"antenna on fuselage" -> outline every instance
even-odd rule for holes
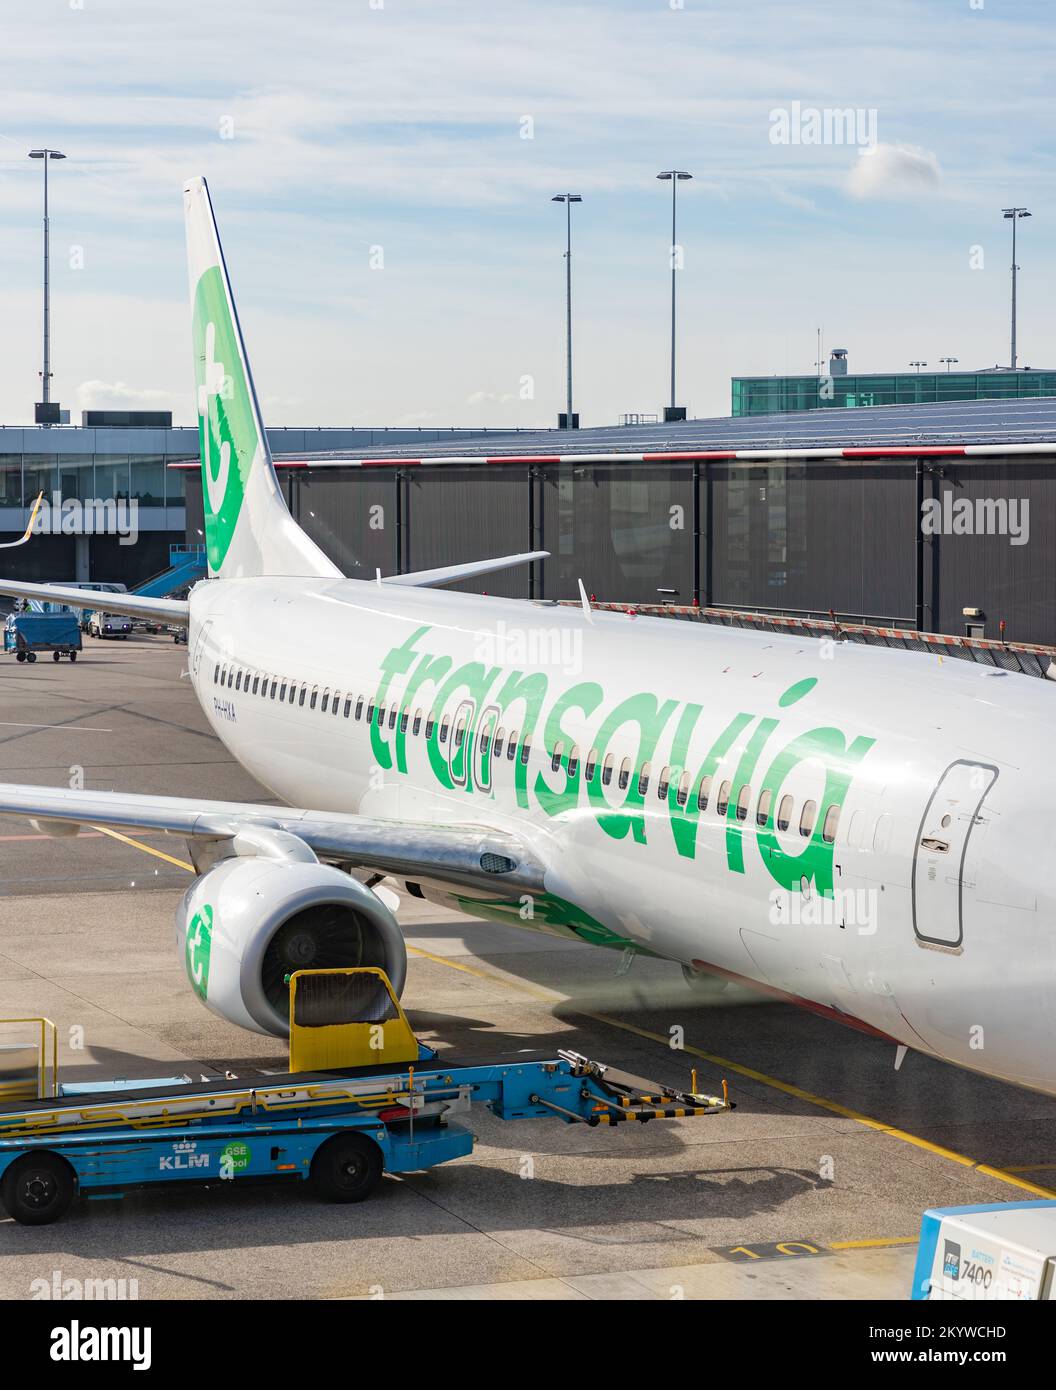
[[[582,579],[578,578],[578,584],[583,614],[589,623],[593,622],[592,611],[589,599],[584,586]]]

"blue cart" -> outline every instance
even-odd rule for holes
[[[290,1071],[249,1079],[110,1081],[64,1088],[56,1080],[54,1026],[44,1019],[18,1021],[39,1028],[39,1048],[21,1059],[21,1075],[0,1083],[0,1196],[9,1214],[22,1224],[43,1225],[61,1218],[77,1194],[89,1198],[118,1197],[131,1190],[171,1183],[301,1179],[323,1200],[348,1204],[368,1198],[384,1174],[422,1170],[472,1153],[475,1137],[462,1121],[479,1104],[503,1120],[542,1118],[599,1126],[717,1114],[731,1108],[724,1081],[720,1098],[686,1091],[642,1080],[566,1050],[552,1056],[518,1053],[489,1062],[455,1063],[418,1042],[384,972],[373,968],[301,971],[291,977]]]
[[[14,653],[18,662],[35,662],[39,652],[50,652],[57,663],[64,654],[73,662],[82,648],[81,634],[76,614],[72,612],[50,613],[31,611],[10,614],[4,624],[4,651]]]

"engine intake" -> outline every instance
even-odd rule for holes
[[[402,934],[391,911],[373,892],[339,869],[312,861],[290,861],[261,857],[224,859],[195,881],[181,901],[176,913],[177,947],[193,989],[205,1005],[215,1014],[250,1030],[283,1037],[289,1032],[289,994],[286,977],[299,969],[369,966],[384,968],[398,996],[406,979],[406,949]]]

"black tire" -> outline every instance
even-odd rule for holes
[[[374,1141],[358,1133],[347,1132],[330,1137],[317,1151],[310,1167],[309,1179],[315,1193],[324,1200],[336,1203],[347,1203],[363,1201],[370,1196],[380,1181],[384,1167],[382,1151]]]
[[[69,654],[69,658],[71,662],[76,662],[79,654],[75,651],[71,651]]]
[[[26,653],[22,650],[18,650],[16,653],[16,660],[20,663],[24,663],[26,659]]]
[[[26,656],[27,661],[31,663],[35,663],[37,659],[37,655],[35,652],[29,651]]]
[[[27,1225],[45,1225],[59,1220],[67,1210],[76,1193],[77,1186],[74,1171],[68,1163],[56,1154],[43,1152],[38,1154],[28,1154],[17,1160],[8,1168],[0,1185],[3,1203],[11,1217],[19,1223]]]
[[[61,654],[58,650],[53,653],[53,661],[57,663],[60,659]]]

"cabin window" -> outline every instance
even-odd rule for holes
[[[834,804],[829,806],[825,814],[822,835],[823,840],[827,843],[834,843],[836,838],[840,812],[840,807]]]
[[[793,799],[791,795],[786,794],[780,801],[777,814],[777,829],[780,831],[787,831],[790,825],[793,807]]]
[[[730,781],[726,780],[721,784],[718,795],[716,806],[717,815],[721,817],[725,816],[728,808],[731,785]]]
[[[454,735],[454,748],[461,748],[465,733],[465,724],[464,720],[461,716],[456,723]]]
[[[214,685],[218,684],[220,668],[220,664],[221,663],[217,662],[214,668]]]
[[[557,771],[560,769],[563,751],[563,743],[559,740],[555,745],[551,758],[551,767],[552,771]]]
[[[688,801],[691,783],[691,775],[688,770],[682,772],[676,796],[676,801],[679,806],[685,806]]]
[[[298,707],[303,707],[305,703],[308,691],[306,683],[302,683],[299,693],[298,702]]]
[[[325,688],[322,695],[320,708],[323,713],[328,712],[330,695],[330,691],[329,688]]]
[[[274,677],[271,679],[270,692],[270,699],[275,700],[278,688],[278,679]]]
[[[415,712],[413,720],[412,732],[412,736],[416,737],[420,734],[423,718],[423,713],[420,707]]]
[[[235,687],[235,691],[240,691],[242,683],[242,671],[240,667],[236,674]]]
[[[391,708],[389,713],[388,726],[390,730],[395,729],[397,718],[399,712],[398,705],[394,703]]]
[[[507,748],[507,760],[512,761],[516,755],[519,735],[517,730],[511,730],[509,737]]]
[[[526,733],[521,748],[520,758],[522,765],[526,765],[529,760],[531,748],[531,735]]]
[[[621,763],[618,778],[618,786],[620,790],[626,790],[629,784],[631,769],[631,758],[625,757]]]
[[[312,686],[309,705],[310,709],[314,710],[316,707],[319,694],[318,687],[316,686]]]
[[[589,783],[593,782],[595,775],[597,759],[597,750],[592,747],[588,752],[584,770],[585,780]]]
[[[445,715],[441,723],[439,738],[440,743],[446,743],[448,736],[450,725],[450,719]]]
[[[701,780],[698,790],[697,799],[697,809],[702,811],[707,809],[712,781],[711,776],[705,776]]]
[[[338,716],[341,697],[341,692],[335,691],[332,697],[332,712],[334,716]]]
[[[344,703],[343,716],[347,720],[350,716],[353,703],[353,697],[350,695],[346,695]]]
[[[657,795],[658,799],[663,800],[667,797],[670,780],[670,768],[666,765],[662,770],[659,777],[657,785]]]
[[[410,720],[410,712],[405,709],[401,712],[400,719],[400,734],[406,734]]]
[[[606,755],[602,767],[602,785],[607,787],[611,783],[613,772],[614,758],[611,753]]]
[[[651,762],[648,761],[643,764],[638,782],[638,794],[643,797],[647,792],[651,774]]]
[[[252,681],[251,694],[256,695],[258,694],[260,679],[259,674],[254,674]],[[265,685],[266,687],[266,680]]]
[[[579,765],[579,750],[578,745],[573,745],[568,755],[567,772],[569,778],[575,778],[577,774]]]
[[[736,805],[736,819],[742,822],[747,819],[749,805],[751,797],[751,792],[750,788],[747,784],[743,784],[739,792]]]
[[[427,720],[425,735],[427,740],[432,738],[436,722],[434,716],[430,715]]]
[[[279,697],[280,701],[285,701],[287,690],[287,682],[285,678],[281,681]]]
[[[364,698],[360,695],[357,699],[354,714],[355,721],[360,721],[364,710]]]
[[[772,802],[772,791],[767,788],[761,792],[756,812],[756,822],[758,826],[765,827],[768,821]]]
[[[799,832],[802,838],[809,838],[814,828],[817,806],[814,800],[806,800],[803,806],[799,824]]]
[[[479,744],[480,753],[482,758],[487,755],[490,745],[490,734],[486,731],[480,735]]]
[[[501,758],[503,752],[505,736],[505,730],[501,726],[497,731],[495,736],[493,752],[493,757],[496,761]]]

